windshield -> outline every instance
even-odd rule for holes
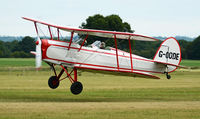
[[[90,45],[93,47],[96,47],[100,48],[101,45],[101,41],[96,41]]]

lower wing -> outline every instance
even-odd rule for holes
[[[85,67],[76,67],[77,69],[81,69],[85,71],[99,73],[105,74],[118,75],[123,76],[121,75],[125,76],[140,77],[147,78],[160,79],[160,78],[149,73],[138,71],[127,71],[119,70],[121,71],[115,70],[108,69],[110,70],[106,69],[97,69]]]

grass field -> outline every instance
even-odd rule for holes
[[[0,67],[34,67],[35,65],[35,59],[33,58],[0,58]],[[180,65],[181,65],[189,67],[195,67],[200,68],[200,60],[182,60]],[[44,66],[48,66],[47,64],[43,62],[42,66],[43,65]]]
[[[156,75],[161,77],[161,80],[138,78],[119,76],[114,76],[82,72],[78,79],[84,84],[84,91],[79,95],[72,95],[69,89],[71,84],[68,80],[62,81],[59,88],[54,90],[49,88],[47,82],[49,77],[53,75],[52,71],[45,70],[37,71],[28,69],[34,66],[34,59],[0,59],[0,79],[1,83],[0,90],[0,119],[21,119],[25,118],[32,119],[56,119],[65,118],[69,119],[73,118],[78,119],[132,119],[176,119],[200,119],[200,69],[179,69],[171,74],[173,80],[167,80],[164,75]],[[200,66],[200,61],[195,61],[196,65],[191,61],[186,60],[182,62],[182,65],[189,66]],[[15,68],[7,68],[13,66]]]
[[[180,65],[181,65],[193,68],[200,68],[200,60],[182,60]]]
[[[35,65],[35,59],[33,58],[0,58],[0,67],[34,67]],[[42,65],[47,66],[47,64],[43,62]]]

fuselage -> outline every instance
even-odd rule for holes
[[[108,50],[96,48],[89,47],[85,47],[83,46],[80,50],[80,45],[75,43],[72,43],[70,47],[68,42],[52,40],[47,40],[43,39],[42,42],[42,59],[47,62],[49,62],[55,64],[63,64],[70,67],[82,68],[89,69],[99,70],[112,71],[133,72],[153,73],[164,73],[166,70],[166,66],[162,64],[159,64],[150,59],[145,58],[137,55],[131,54],[127,52],[119,50],[118,50],[117,54],[115,48],[111,48]],[[174,70],[176,68],[172,66],[167,68],[169,72],[170,72]],[[131,62],[131,58],[129,57],[132,57],[132,64]]]

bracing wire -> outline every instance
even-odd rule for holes
[[[47,37],[44,33],[40,27],[40,25],[38,25],[38,28],[39,30],[46,39]]]

